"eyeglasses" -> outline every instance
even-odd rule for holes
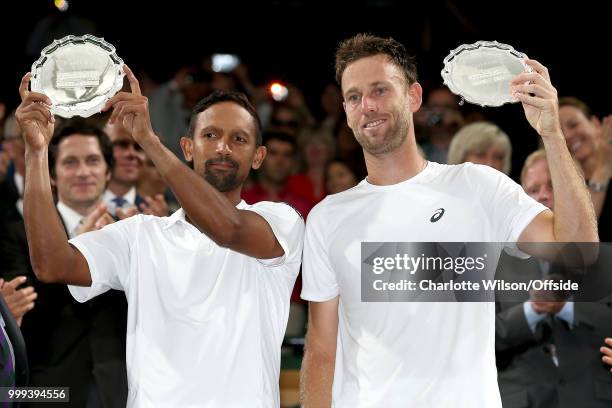
[[[142,147],[133,141],[127,139],[123,139],[121,140],[117,140],[112,142],[113,149],[115,147],[126,150],[131,146],[134,150],[139,151],[143,151]]]

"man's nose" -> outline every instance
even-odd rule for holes
[[[362,112],[366,113],[367,112],[372,112],[376,111],[377,107],[375,102],[373,98],[371,98],[368,96],[363,96],[362,98],[362,102],[361,106]]]
[[[232,152],[229,145],[225,139],[222,138],[218,140],[216,147],[216,152],[220,154],[231,154]]]

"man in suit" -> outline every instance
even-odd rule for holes
[[[612,309],[610,303],[573,302],[569,294],[557,292],[532,291],[521,296],[515,293],[510,300],[498,292],[496,306],[496,349],[498,370],[498,380],[504,408],[532,407],[537,408],[575,407],[579,406],[598,407],[609,407],[612,403],[612,376],[602,363],[600,348],[604,343],[604,338],[612,332]],[[557,266],[534,258],[523,260],[503,255],[495,278],[511,282],[525,282],[536,279],[552,279],[573,277]],[[554,208],[552,184],[545,151],[539,149],[527,158],[521,174],[521,184],[528,195],[550,208]]]
[[[4,128],[4,134],[0,151],[0,225],[22,218],[22,208],[23,182],[25,174],[25,159],[24,155],[25,147],[21,135],[18,123],[15,119],[14,112],[7,117]]]
[[[142,197],[137,191],[136,187],[143,171],[143,167],[147,159],[143,150],[134,140],[129,131],[121,123],[107,123],[104,129],[111,141],[114,161],[111,178],[109,182],[103,198],[110,213],[117,218],[122,218],[140,212],[160,216],[165,216],[169,215],[168,207],[163,196],[159,195],[152,197]],[[116,209],[121,209],[117,213]]]
[[[0,271],[6,280],[18,275],[26,276],[38,295],[34,308],[24,316],[21,328],[26,342],[30,369],[30,386],[70,386],[70,405],[77,407],[106,407],[125,406],[127,399],[127,377],[125,365],[125,329],[127,322],[127,303],[124,295],[117,291],[111,291],[86,304],[79,303],[73,299],[65,285],[42,283],[36,278],[29,261],[28,248],[23,223],[12,225],[2,246],[0,263],[11,269]],[[102,131],[78,119],[68,121],[57,130],[50,147],[48,160],[52,183],[57,193],[57,211],[68,235],[72,237],[96,229],[113,222],[102,200],[103,193],[110,176],[110,171],[113,161],[110,141]]]

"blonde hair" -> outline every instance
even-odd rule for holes
[[[546,160],[548,164],[546,152],[544,148],[540,148],[527,156],[523,165],[520,176],[520,182],[522,186],[523,184],[524,178],[528,170],[536,163],[541,160]],[[584,179],[584,174],[580,165],[578,161],[572,158],[573,164],[580,176]]]
[[[475,122],[461,128],[454,136],[450,145],[448,156],[447,164],[459,164],[465,162],[465,157],[472,152],[479,152],[485,150],[494,145],[500,146],[504,149],[505,153],[502,170],[507,176],[510,172],[512,147],[509,138],[506,133],[493,123],[487,122]]]
[[[541,148],[533,152],[527,156],[524,163],[521,171],[520,178],[521,185],[523,184],[524,178],[528,170],[537,162],[541,160],[547,160],[545,149]]]

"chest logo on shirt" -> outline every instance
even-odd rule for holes
[[[445,212],[445,210],[444,208],[440,208],[436,210],[430,219],[430,220],[432,223],[436,222],[441,219]]]

